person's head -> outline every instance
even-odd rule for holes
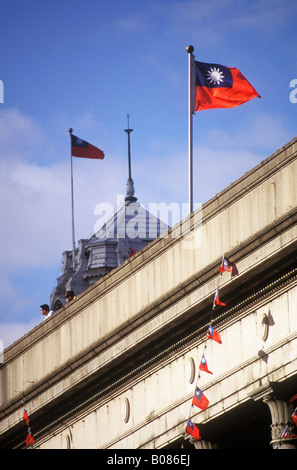
[[[74,293],[71,289],[70,291],[66,291],[65,296],[66,302],[68,302],[72,300],[73,300],[74,296]]]
[[[40,306],[40,310],[42,315],[47,315],[49,312],[49,305],[45,304],[44,304]]]

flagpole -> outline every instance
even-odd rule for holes
[[[72,254],[72,262],[73,272],[75,269],[75,239],[74,220],[74,205],[73,186],[73,169],[72,156],[72,152],[71,137],[73,130],[72,128],[69,128],[70,138],[70,147],[71,167],[71,198],[72,218],[72,241],[73,245]]]
[[[188,53],[188,171],[188,175],[189,207],[189,213],[193,213],[193,86],[192,75],[193,77],[192,68],[194,47],[190,45],[185,48]]]

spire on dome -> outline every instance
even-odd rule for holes
[[[130,133],[134,130],[129,128],[129,114],[127,114],[128,125],[128,129],[124,129],[128,136],[128,168],[129,174],[126,186],[126,192],[125,201],[126,205],[132,202],[136,202],[138,200],[137,199],[134,195],[135,192],[134,187],[134,183],[131,174],[131,161],[130,140]]]

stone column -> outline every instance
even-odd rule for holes
[[[218,448],[217,444],[201,439],[197,440],[193,437],[191,436],[187,436],[186,435],[185,440],[189,440],[187,441],[196,448],[194,449],[218,449]]]
[[[195,449],[216,449],[218,448],[217,445],[208,441],[203,440],[195,441],[193,440],[192,444],[194,445]]]
[[[292,417],[294,406],[287,401],[288,393],[277,382],[269,382],[264,386],[262,386],[248,395],[256,401],[261,401],[267,405],[268,405],[270,411],[272,424],[270,425],[271,431],[271,439],[270,444],[273,449],[297,449],[297,437],[294,437],[296,431]],[[288,435],[292,435],[293,437],[282,438],[282,436],[287,426],[288,426]]]
[[[263,397],[263,402],[267,404],[270,410],[272,420],[271,429],[271,434],[272,440],[270,443],[273,449],[297,449],[297,438],[293,437],[281,438],[287,426],[288,428],[288,436],[296,434],[295,427],[291,417],[293,412],[293,405],[270,396]]]

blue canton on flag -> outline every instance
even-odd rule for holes
[[[211,88],[217,87],[221,87],[232,88],[233,84],[233,77],[230,69],[224,66],[218,64],[204,63],[196,61],[196,85]]]

